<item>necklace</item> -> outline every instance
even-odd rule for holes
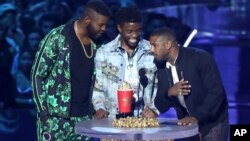
[[[93,44],[91,40],[91,52],[89,56],[87,53],[85,47],[83,43],[80,38],[77,25],[78,19],[74,24],[75,29],[77,37],[79,40],[81,44],[86,57],[89,59],[91,59],[93,56]]]

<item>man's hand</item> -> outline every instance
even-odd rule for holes
[[[199,122],[198,121],[195,117],[186,117],[181,119],[180,119],[177,124],[180,125],[191,125]]]
[[[146,107],[141,113],[141,115],[144,117],[151,118],[155,118],[159,115],[158,114],[147,106]]]
[[[109,114],[109,112],[102,109],[98,109],[100,110],[97,110],[94,116],[97,120],[98,119],[107,118]]]
[[[168,96],[173,96],[184,95],[188,95],[191,91],[191,85],[187,82],[189,81],[184,81],[184,79],[182,79],[182,80],[174,84],[174,86],[169,89],[168,92]]]

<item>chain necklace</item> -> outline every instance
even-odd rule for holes
[[[79,40],[81,44],[86,57],[89,59],[91,59],[93,56],[93,44],[91,40],[91,53],[89,56],[87,53],[84,45],[82,41],[81,40],[81,39],[79,35],[77,24],[78,20],[76,20],[76,22],[74,24],[75,29],[77,37]]]

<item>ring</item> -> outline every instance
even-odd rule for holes
[[[180,95],[182,95],[182,92],[180,88],[179,96]]]

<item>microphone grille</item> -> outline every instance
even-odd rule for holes
[[[141,68],[139,71],[139,75],[140,77],[145,76],[146,72],[145,68]]]

